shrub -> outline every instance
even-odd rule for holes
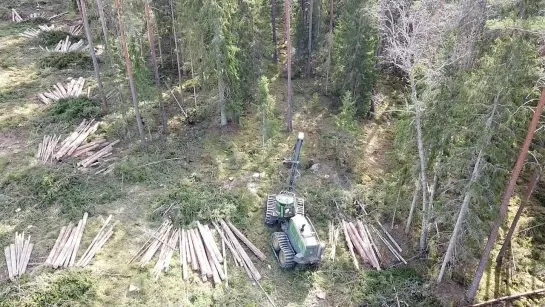
[[[64,40],[65,40],[68,35],[70,41],[77,41],[81,39],[81,37],[77,36],[73,36],[68,33],[69,32],[61,31],[41,31],[36,38],[36,43],[41,46],[48,47],[56,45],[59,41]]]
[[[62,69],[70,67],[72,68],[76,67],[85,68],[91,68],[92,64],[91,57],[87,53],[83,52],[72,52],[64,53],[52,52],[52,53],[38,61],[38,68],[46,68],[50,67],[58,69]]]

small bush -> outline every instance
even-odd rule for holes
[[[51,122],[70,122],[86,118],[95,118],[99,116],[101,111],[99,103],[96,102],[85,97],[77,97],[79,98],[62,99],[53,104],[51,108],[47,112],[47,116]]]
[[[73,36],[68,33],[69,32],[59,31],[41,31],[36,38],[36,44],[46,47],[54,46],[60,42],[58,41],[65,40],[68,35],[70,41],[74,42],[79,40],[82,38],[78,36]]]
[[[163,216],[170,216],[175,224],[186,225],[198,220],[209,220],[219,218],[232,217],[236,219],[242,217],[246,217],[253,204],[257,204],[247,190],[228,190],[212,185],[187,180],[178,188],[173,189],[158,199],[154,217]]]
[[[46,68],[50,67],[58,69],[62,69],[70,67],[72,68],[76,67],[85,68],[92,68],[92,62],[91,58],[87,53],[81,52],[72,52],[64,53],[52,52],[52,53],[38,61],[38,68]]]

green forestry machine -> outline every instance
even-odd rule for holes
[[[310,220],[304,214],[304,199],[296,196],[295,189],[295,181],[304,134],[300,132],[293,151],[291,161],[288,161],[291,165],[288,188],[278,194],[271,194],[267,197],[265,217],[265,224],[272,226],[280,224],[282,232],[274,232],[271,236],[271,246],[276,257],[279,263],[282,268],[293,268],[296,264],[301,265],[311,265],[320,263],[325,246],[325,244],[321,243],[314,227]]]

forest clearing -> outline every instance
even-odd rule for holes
[[[460,0],[456,1],[406,0],[9,0],[0,10],[0,306],[545,306],[545,260],[544,109],[545,2],[541,0]]]

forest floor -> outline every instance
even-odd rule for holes
[[[177,266],[155,280],[150,269],[126,264],[164,217],[158,213],[162,205],[173,203],[181,192],[213,201],[226,197],[237,200],[235,214],[231,218],[260,249],[267,252],[268,258],[263,263],[254,259],[263,277],[261,284],[277,306],[377,306],[394,305],[398,301],[410,306],[460,305],[464,287],[450,281],[438,286],[429,283],[426,264],[414,260],[406,267],[396,265],[377,273],[366,266],[360,273],[354,270],[348,252],[340,239],[335,262],[325,257],[320,267],[310,270],[285,271],[280,269],[269,250],[268,241],[271,231],[262,222],[264,201],[267,193],[277,192],[286,184],[287,172],[280,161],[290,154],[298,130],[305,132],[301,172],[297,182],[298,192],[306,198],[307,213],[314,222],[321,240],[327,240],[328,221],[357,215],[357,209],[351,204],[355,196],[367,201],[369,213],[380,212],[378,196],[390,167],[387,154],[393,143],[394,125],[387,109],[402,93],[379,83],[378,97],[381,102],[374,121],[362,122],[356,142],[347,147],[331,132],[335,130],[331,99],[313,90],[321,86],[314,80],[294,80],[294,133],[276,132],[270,144],[263,144],[260,118],[255,110],[245,115],[239,124],[220,130],[215,116],[190,125],[185,123],[174,101],[166,101],[169,112],[169,135],[164,139],[150,132],[150,143],[147,149],[140,149],[133,120],[127,120],[112,107],[112,113],[102,118],[103,124],[99,131],[109,139],[122,138],[115,150],[116,166],[112,174],[102,175],[79,171],[71,161],[49,165],[39,162],[34,156],[44,134],[68,134],[78,123],[58,121],[48,113],[48,108],[37,101],[36,94],[69,77],[93,77],[92,70],[77,68],[59,70],[38,68],[36,64],[45,54],[34,40],[19,36],[20,32],[34,25],[27,23],[15,24],[1,18],[0,31],[0,247],[9,243],[16,231],[31,234],[35,247],[29,265],[29,274],[16,282],[8,282],[5,262],[0,260],[0,306],[188,306],[266,306],[268,302],[261,289],[251,283],[242,269],[229,264],[229,286],[214,287],[209,283],[203,283],[196,275],[184,282]],[[84,211],[89,213],[90,218],[86,233],[94,233],[109,214],[119,221],[113,236],[89,267],[83,269],[51,270],[42,265],[62,226],[79,219]],[[527,265],[517,258],[515,278],[541,284],[545,270],[542,263],[532,262],[536,270],[526,274]],[[411,241],[402,234],[404,219],[394,220],[393,234],[402,244],[407,260],[416,254]],[[280,106],[285,99],[284,79],[277,78],[272,81],[270,91]],[[157,107],[148,103],[143,105],[142,113],[148,126],[154,129],[152,116],[157,116]],[[522,254],[535,250],[529,237],[517,239],[515,250]],[[201,92],[197,98],[198,107],[211,105],[216,97]],[[66,5],[45,6],[44,12],[50,16],[66,10]],[[521,225],[524,232],[533,233],[537,228],[524,230],[537,224],[528,215]],[[35,3],[22,1],[19,10],[28,14],[35,10]],[[76,18],[72,13],[57,21],[68,24]],[[169,215],[182,220],[175,208]],[[83,247],[93,239],[89,235],[84,237]],[[128,292],[130,285],[138,287],[138,291]],[[501,289],[502,294],[519,288]],[[7,17],[8,11],[2,10],[0,16]],[[226,209],[211,206],[210,211]],[[481,292],[480,298],[493,295]],[[330,245],[324,253],[329,256]],[[186,100],[184,106],[194,103]]]

